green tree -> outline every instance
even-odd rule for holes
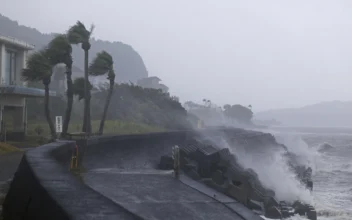
[[[27,61],[27,67],[22,70],[22,76],[25,81],[42,81],[44,88],[45,92],[44,101],[44,110],[47,121],[51,132],[51,136],[53,140],[57,138],[56,133],[53,122],[51,116],[49,105],[49,85],[51,81],[52,70],[52,66],[48,57],[47,50],[40,50],[30,55]]]
[[[111,55],[105,51],[101,51],[103,52],[98,53],[91,64],[90,63],[89,70],[90,74],[94,76],[103,75],[107,73],[107,78],[109,81],[109,91],[107,96],[106,99],[102,116],[100,123],[98,134],[102,134],[104,129],[104,124],[106,119],[108,108],[110,103],[114,88],[115,79],[115,75],[113,67],[113,59]]]
[[[85,94],[86,96],[85,89],[85,79],[82,77],[78,77],[80,78],[76,78],[73,82],[73,94],[77,96],[78,96],[79,101],[83,99],[85,99]],[[93,87],[89,82],[88,87],[89,91],[93,89]]]
[[[251,109],[247,107],[237,104],[232,106],[227,104],[227,105],[224,106],[224,114],[230,118],[233,119],[237,120],[239,122],[249,124],[247,123],[251,123],[251,120],[253,116],[253,113]]]
[[[82,22],[78,21],[77,22],[77,23],[71,27],[69,29],[67,33],[70,43],[75,44],[81,44],[81,47],[84,51],[84,74],[85,72],[84,79],[84,94],[85,92],[84,98],[85,102],[84,103],[84,118],[82,131],[84,132],[91,133],[91,129],[90,108],[90,101],[91,97],[89,87],[88,71],[89,61],[89,51],[91,46],[90,41],[90,39],[94,29],[94,28],[93,24],[88,30]]]
[[[69,124],[71,116],[73,101],[72,67],[73,60],[72,59],[72,47],[66,35],[60,34],[53,38],[53,39],[48,45],[47,52],[50,62],[53,66],[59,63],[64,63],[66,66],[67,92],[66,90],[67,99],[67,103],[64,117],[62,133],[62,137],[65,137],[67,134]]]

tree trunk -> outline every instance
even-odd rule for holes
[[[108,109],[111,99],[113,93],[114,85],[114,79],[112,80],[110,80],[110,86],[109,91],[105,104],[103,113],[102,118],[100,124],[99,131],[99,135],[102,135],[103,133],[104,125]]]
[[[84,88],[85,92],[84,105],[84,113],[83,126],[82,131],[90,134],[91,132],[91,128],[90,109],[90,92],[88,87],[89,87],[88,71],[89,53],[89,49],[85,49],[84,52],[84,67],[85,79]]]
[[[70,119],[72,110],[73,102],[73,91],[72,72],[72,65],[68,66],[67,67],[66,77],[67,79],[67,93],[66,91],[67,99],[67,104],[64,117],[63,126],[63,130],[61,135],[62,137],[66,137],[67,135]]]
[[[49,83],[45,82],[43,82],[44,86],[45,93],[44,102],[44,110],[46,118],[47,121],[49,126],[52,140],[55,140],[57,137],[53,121],[52,120],[49,107]]]

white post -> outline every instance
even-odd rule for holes
[[[172,157],[174,160],[174,169],[175,177],[178,178],[179,176],[179,172],[180,166],[179,161],[180,159],[179,148],[177,145],[173,147],[172,150]]]
[[[55,122],[56,125],[56,133],[60,134],[62,131],[62,116],[57,116],[55,117],[56,121],[55,119],[56,123]]]

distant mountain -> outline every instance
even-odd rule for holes
[[[293,126],[313,126],[336,127],[352,127],[352,101],[345,102],[341,101],[331,101],[329,102],[324,102],[299,108],[279,109],[260,112],[255,114],[255,118],[259,120],[270,120],[274,119],[280,122],[284,125]]]
[[[122,82],[137,82],[138,79],[148,77],[148,73],[145,65],[140,55],[129,45],[118,42],[111,42],[91,39],[90,60],[99,52],[105,50],[111,54],[114,59],[114,66],[117,76],[115,81]],[[43,34],[36,29],[20,25],[16,22],[0,14],[0,35],[13,37],[35,45],[37,50],[43,47],[53,38],[53,34]],[[82,48],[74,46],[73,53],[74,65],[83,70],[83,60],[84,58]]]

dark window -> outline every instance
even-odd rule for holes
[[[16,80],[16,53],[12,51],[8,50],[6,52],[6,58],[5,70],[4,83],[8,85],[13,84]]]

